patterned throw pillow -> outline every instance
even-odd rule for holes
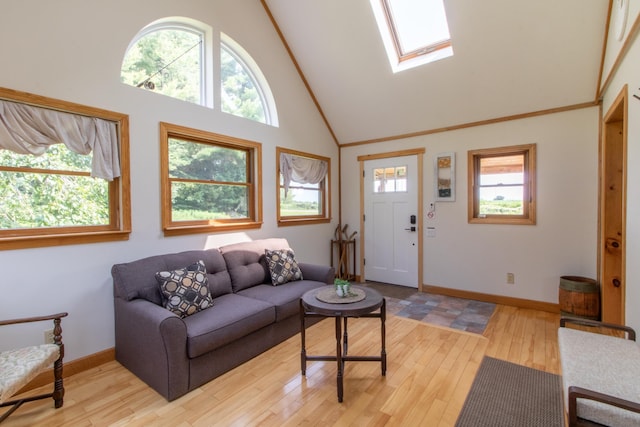
[[[156,273],[156,278],[160,286],[165,302],[165,307],[169,310],[183,318],[210,307],[213,303],[208,284],[206,269],[204,262],[201,260],[189,266],[172,271],[162,271]]]
[[[302,273],[295,259],[293,250],[289,249],[283,249],[281,250],[265,250],[265,254],[271,277],[272,283],[274,286],[286,283],[291,281],[302,280]]]

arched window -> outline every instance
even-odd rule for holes
[[[175,20],[163,19],[152,23],[141,30],[132,41],[125,55],[121,69],[121,81],[129,85],[163,94],[174,98],[202,105],[212,106],[211,97],[207,95],[207,88],[206,63],[210,62],[207,57],[207,44],[211,31],[203,24],[193,20]]]
[[[220,49],[213,49],[212,28],[196,20],[175,17],[158,20],[146,26],[132,40],[124,57],[121,68],[121,81],[132,86],[166,95],[178,99],[214,108],[213,87],[220,87],[220,111],[278,127],[277,115],[274,98],[265,77],[258,66],[245,49],[224,33],[220,33]],[[211,73],[214,56],[219,54],[220,73]]]
[[[263,123],[277,126],[277,116],[272,94],[266,79],[253,59],[241,46],[222,32],[220,53],[221,57],[221,108],[223,112],[243,117]]]

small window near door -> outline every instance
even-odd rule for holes
[[[468,151],[469,178],[468,215],[469,223],[516,224],[535,224],[535,175],[535,144],[476,150]]]
[[[399,166],[395,167],[374,168],[373,172],[374,179],[373,182],[373,192],[376,193],[403,192],[407,192],[407,166]]]

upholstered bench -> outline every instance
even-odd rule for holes
[[[561,360],[564,400],[570,426],[589,425],[593,422],[608,426],[640,426],[640,347],[635,341],[635,331],[628,327],[581,319],[562,318],[558,332],[559,351]],[[628,339],[565,327],[570,323],[620,330],[627,334]]]

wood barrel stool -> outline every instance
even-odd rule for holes
[[[599,320],[600,316],[600,291],[598,283],[593,279],[577,276],[563,276],[560,278],[559,291],[559,302],[561,314],[567,316],[574,316],[586,318],[594,320]]]

